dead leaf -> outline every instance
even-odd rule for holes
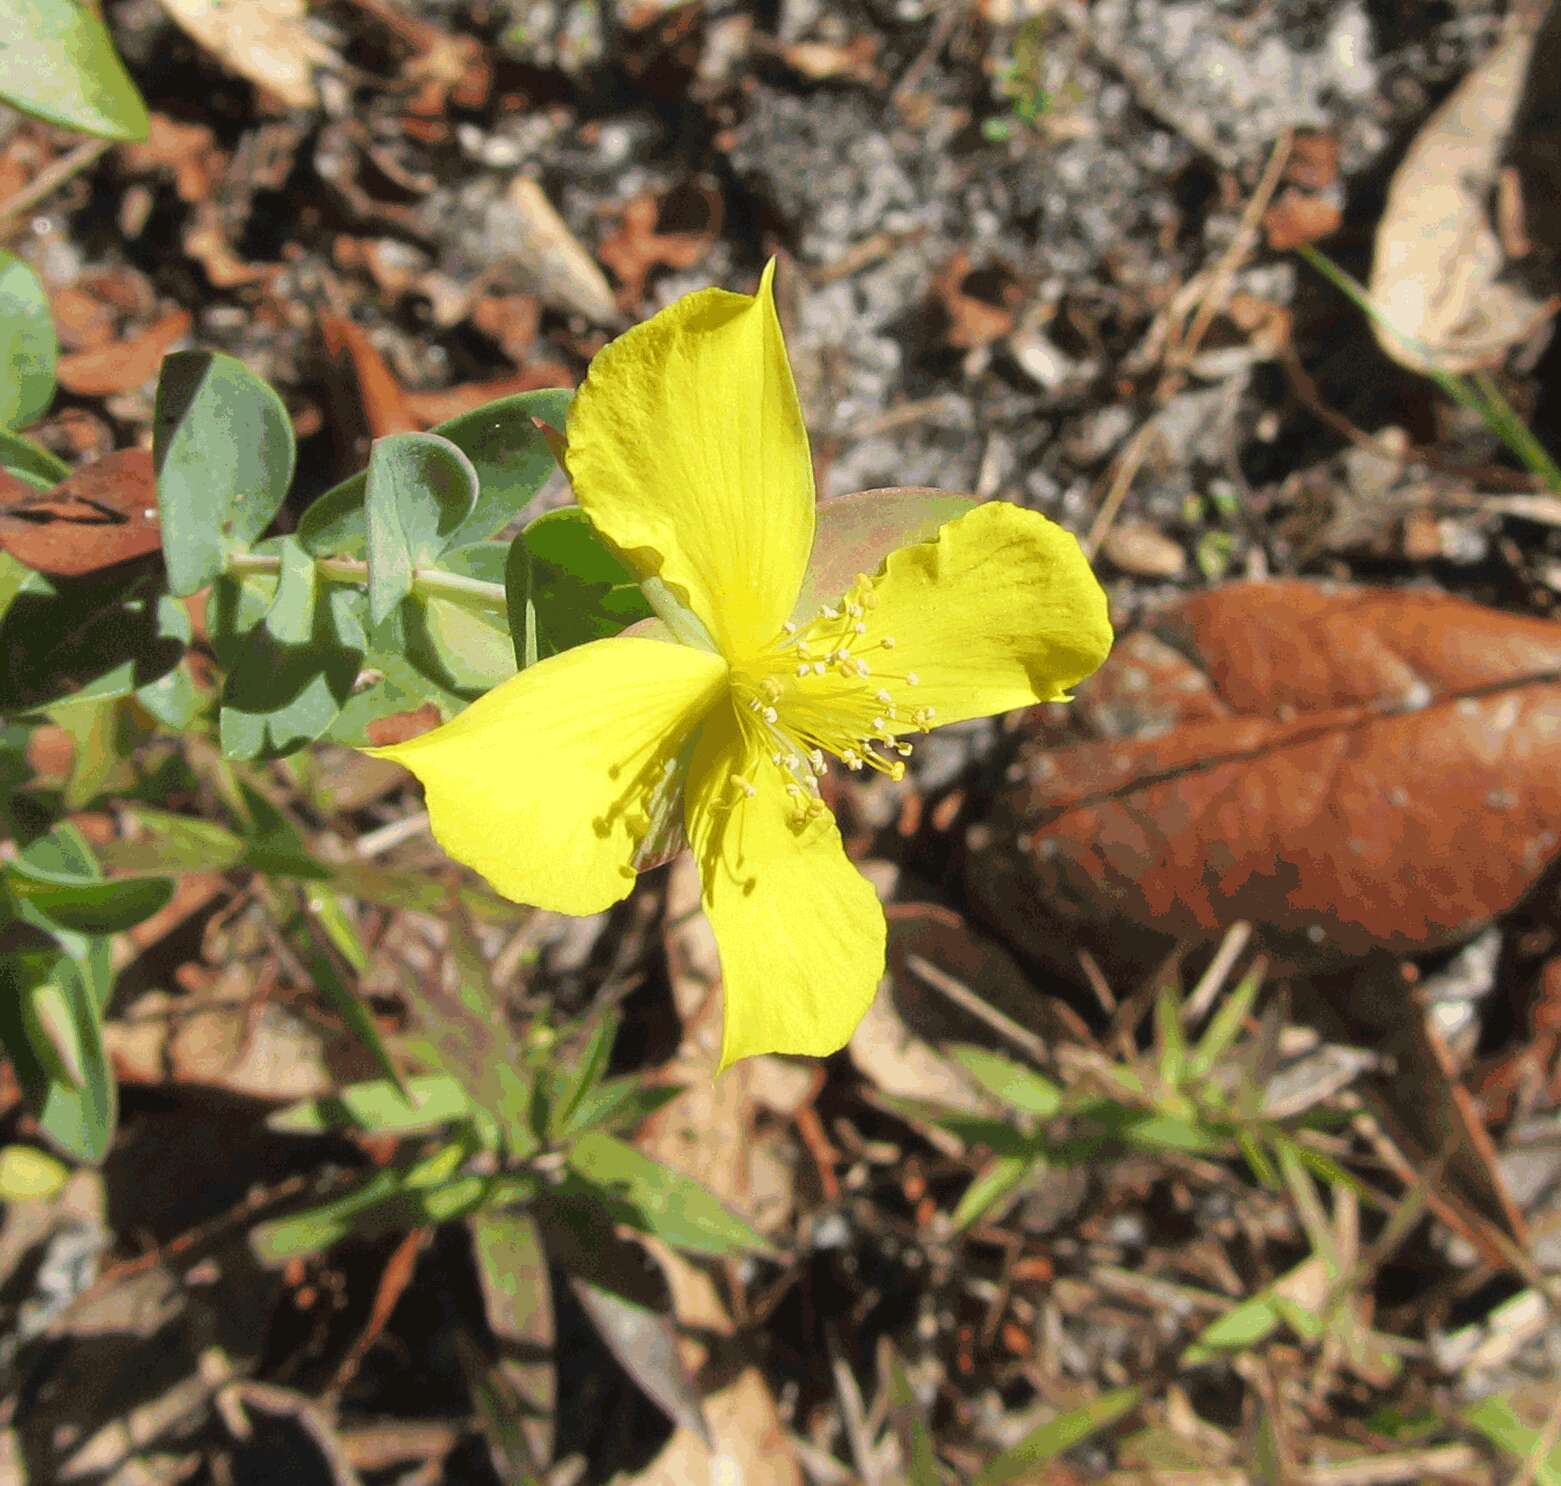
[[[192,317],[189,311],[180,310],[169,313],[141,332],[125,340],[60,357],[57,369],[57,381],[67,391],[82,396],[107,396],[126,392],[139,388],[156,376],[164,357],[191,329]]]
[[[376,747],[386,747],[405,742],[438,726],[442,719],[440,711],[434,703],[428,702],[413,710],[390,715],[370,722],[365,730],[368,741]]]
[[[734,1344],[735,1327],[710,1277],[678,1254],[653,1240],[646,1245],[658,1259],[672,1288],[673,1306],[684,1337],[681,1353],[691,1374],[720,1381],[703,1399],[703,1411],[714,1446],[712,1450],[693,1430],[678,1427],[656,1458],[642,1471],[625,1479],[625,1486],[688,1486],[697,1482],[741,1482],[745,1486],[802,1486],[804,1479],[769,1387],[758,1368],[743,1361]]]
[[[404,394],[406,406],[421,426],[428,427],[452,419],[494,400],[522,392],[542,388],[571,386],[576,378],[561,362],[539,361],[518,373],[488,381],[458,384],[452,387],[424,392],[409,391]]]
[[[159,550],[161,544],[152,456],[149,451],[129,448],[79,469],[49,491],[41,492],[0,470],[0,547],[31,568],[54,576],[73,577],[95,572]]]
[[[619,304],[629,309],[641,304],[647,275],[658,266],[686,271],[704,260],[720,231],[724,211],[720,194],[710,187],[694,187],[684,193],[672,193],[661,199],[649,191],[633,198],[624,206],[618,227],[602,240],[597,256],[620,280]],[[697,225],[687,227],[676,224],[685,219]]]
[[[319,320],[322,340],[335,368],[355,385],[355,405],[348,409],[342,421],[350,427],[360,421],[364,427],[367,441],[420,428],[419,420],[408,405],[406,393],[366,331],[346,315],[322,313]]]
[[[199,202],[208,197],[226,168],[226,155],[216,144],[214,131],[203,124],[182,122],[162,113],[151,114],[148,136],[144,142],[132,142],[121,146],[125,164],[133,172],[165,171],[172,175],[178,198],[187,203]]]
[[[570,230],[537,181],[525,176],[516,176],[504,202],[514,226],[507,250],[527,280],[526,286],[546,302],[602,325],[617,325],[621,318],[613,291],[594,258]]]
[[[881,45],[881,37],[862,33],[843,45],[820,41],[803,41],[780,47],[780,55],[789,67],[810,80],[821,81],[841,79],[872,85],[882,85],[886,80],[885,74],[874,64]]]
[[[1264,214],[1262,221],[1267,246],[1274,251],[1288,251],[1301,244],[1316,242],[1332,234],[1342,224],[1343,212],[1338,204],[1321,196],[1287,187]]]
[[[1036,741],[1025,745],[986,821],[972,830],[966,880],[974,903],[1015,944],[1046,959],[1095,931],[1107,951],[1126,951],[1128,938],[1207,940],[1246,919],[1296,963],[1319,964],[1374,952],[1411,953],[1458,940],[1520,901],[1555,858],[1561,839],[1561,624],[1496,612],[1447,595],[1278,582],[1239,584],[1192,597],[1119,645],[1104,668],[1082,689],[1076,712],[1096,738],[1049,752]]]
[[[312,74],[315,67],[339,68],[340,58],[306,29],[307,0],[245,0],[239,5],[226,0],[160,0],[166,12],[191,37],[237,73],[293,108],[312,108],[318,101]]]
[[[1146,577],[1165,578],[1179,578],[1185,573],[1187,565],[1186,552],[1182,545],[1149,523],[1136,521],[1120,521],[1114,525],[1104,538],[1101,549],[1104,556],[1122,571]]]
[[[477,299],[471,308],[470,317],[473,326],[496,343],[511,362],[518,364],[529,352],[538,335],[541,315],[540,305],[534,296],[517,294],[489,294]]]
[[[950,345],[959,349],[970,349],[995,342],[1014,329],[1018,307],[1023,298],[1023,289],[1005,265],[974,266],[969,254],[961,249],[952,256],[933,282],[934,294],[948,316],[945,338]]]
[[[1519,25],[1510,30],[1435,112],[1414,139],[1393,177],[1376,236],[1369,292],[1391,328],[1375,323],[1376,338],[1391,357],[1416,371],[1466,372],[1498,363],[1507,351],[1529,337],[1554,310],[1502,278],[1507,263],[1489,207],[1536,38],[1532,26]]]
[[[1328,191],[1337,184],[1340,147],[1336,135],[1316,130],[1297,130],[1293,136],[1282,176],[1285,181],[1309,192]]]

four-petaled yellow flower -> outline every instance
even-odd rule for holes
[[[1032,510],[924,491],[868,493],[815,507],[810,450],[773,300],[771,263],[754,297],[711,289],[689,295],[614,341],[596,357],[568,415],[566,465],[577,499],[602,536],[636,572],[664,623],[652,634],[604,638],[541,661],[487,694],[448,724],[382,753],[403,763],[424,784],[435,839],[511,899],[575,915],[599,911],[627,896],[653,809],[675,779],[684,780],[683,823],[701,873],[704,905],[719,945],[726,1001],[721,1066],[762,1051],[828,1054],[844,1044],[871,1001],[884,969],[885,919],[873,889],[851,865],[818,784],[833,763],[900,776],[915,733],[1060,697],[1101,663],[1112,643],[1104,596],[1073,537]]]

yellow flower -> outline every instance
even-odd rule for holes
[[[873,890],[847,859],[835,821],[819,798],[819,778],[836,765],[902,775],[912,736],[935,726],[1056,699],[1102,663],[1112,641],[1104,597],[1073,537],[1033,511],[926,491],[872,492],[815,507],[810,450],[773,300],[771,263],[754,297],[712,289],[689,295],[613,342],[596,357],[568,415],[566,464],[580,506],[639,577],[666,628],[589,643],[533,665],[436,730],[380,752],[405,764],[425,786],[433,833],[445,850],[515,900],[577,915],[600,911],[628,895],[656,801],[684,779],[684,826],[701,874],[704,905],[719,944],[726,1001],[721,1066],[765,1050],[825,1055],[843,1046],[870,1003],[884,969],[885,918]]]

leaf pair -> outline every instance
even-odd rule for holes
[[[103,1044],[102,1025],[113,982],[108,936],[137,924],[163,907],[172,895],[172,883],[164,878],[104,879],[83,837],[67,823],[28,845],[0,874],[0,1041],[45,1135],[63,1152],[80,1160],[99,1161],[106,1153],[113,1134],[117,1107],[115,1084]]]

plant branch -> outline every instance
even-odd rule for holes
[[[507,599],[504,585],[476,579],[430,567],[414,570],[413,591],[429,597],[439,597],[500,613],[507,613]],[[328,581],[366,586],[369,580],[369,565],[361,560],[342,558],[320,558],[315,560],[317,575]],[[277,575],[280,570],[280,558],[271,555],[245,553],[233,556],[228,563],[228,572],[236,576],[253,575]]]

